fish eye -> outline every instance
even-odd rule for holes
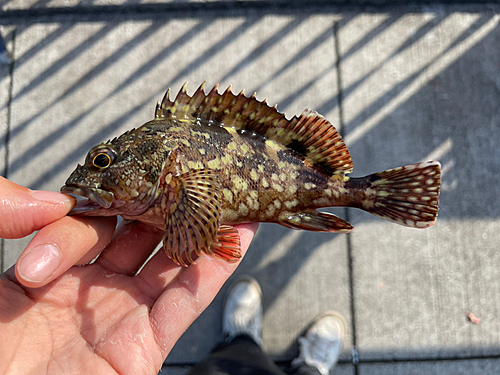
[[[93,165],[99,168],[106,168],[110,165],[112,161],[110,156],[108,154],[102,153],[98,153],[94,158],[92,162]]]
[[[90,168],[100,170],[105,169],[112,165],[115,159],[116,155],[115,151],[110,148],[103,148],[101,147],[89,153],[89,157],[88,159]]]

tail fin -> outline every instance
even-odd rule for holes
[[[441,164],[436,161],[430,161],[388,170],[370,175],[364,178],[366,188],[365,190],[366,196],[359,208],[387,220],[406,226],[418,228],[426,228],[431,226],[435,223],[437,215],[441,180]]]

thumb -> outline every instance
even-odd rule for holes
[[[0,237],[9,239],[24,237],[41,228],[57,220],[66,215],[75,203],[75,198],[59,193],[47,191],[34,191],[9,181],[0,176]]]

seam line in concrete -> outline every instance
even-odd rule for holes
[[[346,239],[347,243],[348,279],[350,299],[351,327],[352,347],[353,345],[352,354],[352,362],[354,365],[354,374],[358,375],[358,361],[355,318],[354,289],[353,280],[353,268],[352,245],[350,232],[348,233]],[[338,102],[339,126],[339,132],[343,138],[346,129],[345,126],[343,108],[343,97],[342,84],[341,69],[340,65],[341,57],[339,33],[339,27],[338,22],[334,22],[333,27],[334,45],[336,60],[335,64],[337,73],[337,89],[338,93],[337,98]],[[344,208],[346,221],[349,221],[349,212],[348,208]]]

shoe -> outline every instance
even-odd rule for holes
[[[335,311],[327,311],[316,319],[307,331],[304,337],[299,337],[299,343],[300,347],[299,356],[292,361],[291,366],[297,366],[304,363],[310,366],[316,367],[322,375],[329,375],[330,371],[337,362],[340,355],[341,348],[346,335],[347,327],[344,317],[339,313]]]
[[[241,335],[248,335],[260,346],[262,342],[261,336],[263,316],[262,291],[260,286],[254,278],[249,276],[242,276],[231,288],[227,296],[223,311],[222,324],[223,335],[227,340],[231,340],[235,337]]]

